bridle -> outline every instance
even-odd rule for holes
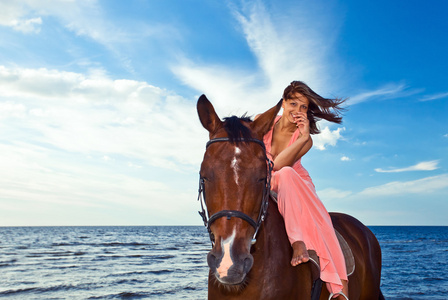
[[[263,149],[265,154],[268,170],[265,183],[259,215],[257,221],[252,218],[243,212],[235,210],[222,210],[212,215],[207,217],[206,206],[206,200],[204,179],[201,175],[199,182],[198,200],[201,204],[202,211],[199,212],[209,233],[210,239],[213,247],[215,242],[215,238],[210,228],[213,222],[225,216],[229,220],[233,217],[239,218],[250,224],[255,230],[251,243],[253,245],[256,241],[256,237],[262,223],[265,219],[269,202],[271,174],[273,167],[273,162],[267,157],[265,145],[261,140],[252,138],[240,138],[239,142],[253,142],[259,144]],[[212,143],[223,142],[231,142],[227,136],[222,138],[217,138],[209,140],[206,145],[206,150]]]

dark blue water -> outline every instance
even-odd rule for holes
[[[0,227],[0,298],[19,299],[206,299],[208,268],[206,262],[206,256],[211,246],[204,227]],[[387,299],[448,299],[448,284],[446,263],[448,259],[448,227],[370,227],[381,243],[383,254],[382,290]]]
[[[408,226],[404,227],[400,226],[375,226],[370,228],[380,242],[383,257],[382,264],[382,290],[386,299],[448,299],[448,277],[447,273],[448,269],[447,265],[448,259],[448,227],[416,226]]]

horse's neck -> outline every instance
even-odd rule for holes
[[[254,259],[253,274],[251,283],[259,288],[260,286],[269,285],[264,287],[264,292],[266,295],[263,299],[311,299],[311,270],[307,265],[300,267],[292,267],[290,263],[292,254],[292,249],[286,231],[283,218],[280,214],[276,203],[270,201],[267,216],[259,233],[259,237],[252,252]]]
[[[267,261],[278,260],[277,263],[284,263],[285,261],[289,263],[291,253],[291,247],[287,236],[283,218],[279,212],[277,204],[270,200],[266,220],[265,220],[259,233],[259,241],[257,241],[257,254],[260,254],[260,257],[254,257],[261,259],[265,262]]]

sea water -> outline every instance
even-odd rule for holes
[[[17,299],[206,299],[208,270],[206,257],[211,245],[206,231],[203,227],[157,226],[147,227],[0,227],[0,298]],[[381,288],[386,299],[448,299],[448,278],[446,274],[448,257],[448,227],[412,227],[374,226],[369,228],[374,232],[381,244],[383,256],[383,264]]]

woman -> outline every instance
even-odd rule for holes
[[[345,101],[340,99],[326,99],[318,95],[304,83],[299,81],[294,81],[284,90],[282,107],[283,111],[282,115],[277,117],[272,128],[264,137],[264,141],[267,151],[274,162],[274,166],[271,185],[273,191],[277,193],[279,210],[284,218],[287,233],[293,249],[291,264],[296,266],[309,260],[308,250],[315,250],[320,259],[321,271],[321,279],[325,282],[330,293],[348,295],[348,282],[344,258],[329,215],[323,204],[318,197],[311,179],[308,173],[301,164],[301,158],[312,148],[312,141],[310,134],[320,133],[315,122],[320,119],[325,119],[332,122],[341,123],[342,119],[338,113],[341,109],[340,105]],[[347,299],[343,295],[339,295],[340,299]]]

